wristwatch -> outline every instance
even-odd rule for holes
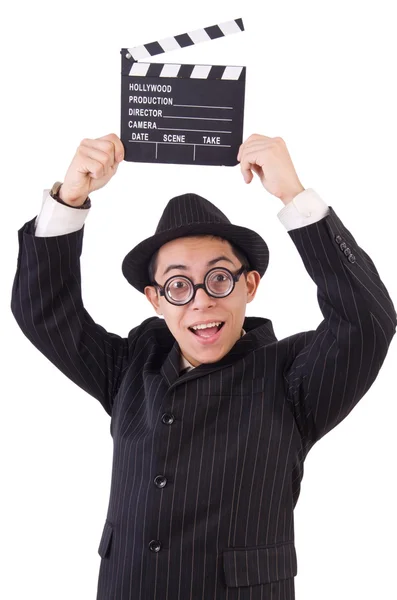
[[[87,197],[84,203],[80,206],[73,206],[63,201],[59,196],[59,191],[61,186],[63,182],[57,181],[56,181],[52,187],[50,191],[50,196],[57,201],[62,204],[69,207],[77,209],[87,209],[91,208],[91,201],[89,197]]]

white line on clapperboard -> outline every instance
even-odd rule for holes
[[[195,160],[195,152],[196,146],[215,147],[219,148],[220,147],[231,147],[231,145],[211,144],[192,143],[186,142],[160,142],[156,141],[134,140],[128,140],[129,142],[134,143],[139,143],[156,144],[156,151],[155,158],[157,159],[158,144],[175,145],[181,145],[185,146],[190,145],[194,147],[193,152],[193,160]]]
[[[194,147],[193,152],[193,160],[195,160],[195,152],[196,146],[215,147],[231,147],[231,145],[225,144],[206,144],[182,142],[159,142],[153,141],[133,140],[129,140],[129,142],[136,143],[143,143],[156,144],[156,151],[155,158],[157,159],[158,148],[157,144],[176,145],[190,145]],[[218,131],[198,129],[186,129],[164,128],[159,127],[158,130],[184,131],[197,132],[227,133],[233,133],[230,131],[223,131],[225,130]],[[200,120],[231,121],[233,119],[210,118],[194,117],[175,116],[171,116],[163,115],[163,118],[189,119]],[[173,106],[198,107],[202,107],[199,105],[175,105]],[[201,108],[222,108],[229,109],[233,107],[208,107],[204,106]]]
[[[194,147],[193,152],[193,160],[195,160],[195,153],[196,146],[215,147],[231,147],[231,144],[202,144],[198,143],[178,142],[158,142],[154,141],[132,140],[128,140],[129,142],[136,143],[143,143],[156,144],[156,151],[155,158],[157,159],[158,148],[157,144],[178,145],[190,145]],[[198,129],[186,129],[164,128],[159,127],[158,130],[185,131],[196,132],[229,133],[233,133],[230,131],[217,131]],[[163,115],[163,118],[188,119],[203,120],[228,121],[232,121],[232,119],[211,118],[175,116],[171,116]],[[188,106],[200,107],[200,105],[174,105],[177,106],[183,106],[190,107]],[[230,107],[209,107],[212,108],[232,108]],[[205,108],[210,108],[208,107],[202,107]]]
[[[227,109],[231,109],[234,107],[227,107],[213,106],[195,105],[185,105],[175,104],[172,106],[183,107],[193,107],[210,108],[214,108]]]
[[[230,131],[220,130],[186,129],[164,128],[159,127],[158,130],[184,131],[195,132],[218,133],[233,133]],[[233,107],[210,106],[198,105],[182,105],[176,104],[173,106],[178,107],[205,108],[209,108],[211,109],[216,108],[228,110],[232,109]],[[167,116],[165,114],[163,118],[183,118],[200,119],[199,117],[185,117]],[[204,120],[232,121],[232,119],[210,119],[200,118]],[[205,144],[207,146],[211,144]],[[230,147],[229,145],[225,147]]]
[[[142,140],[127,140],[133,143],[143,143],[156,144],[156,154],[155,158],[157,159],[158,144],[175,145],[189,145],[193,146],[193,161],[195,157],[196,146],[215,147],[231,147],[231,144],[208,144],[181,142],[161,142]],[[163,118],[199,120],[206,121],[213,121],[232,122],[232,119],[225,118],[195,117],[181,116],[163,115]],[[223,35],[226,35],[240,31],[236,21],[237,20],[226,22],[218,25]],[[231,131],[221,130],[216,130],[172,128],[163,128],[159,127],[158,130],[171,131],[203,132],[208,133],[222,133],[231,134]],[[189,33],[188,34],[194,43],[206,41],[211,39],[203,28]],[[128,50],[137,62],[141,58],[145,58],[150,54],[144,45]],[[160,46],[164,51],[168,51],[180,47],[175,37],[173,37],[160,41]],[[175,107],[203,108],[227,110],[232,110],[232,107],[197,105],[175,104]]]

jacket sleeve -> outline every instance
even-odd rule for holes
[[[138,328],[131,330],[127,338],[108,332],[94,321],[84,307],[82,297],[80,267],[84,227],[71,233],[49,237],[34,236],[35,218],[26,223],[18,232],[19,248],[16,272],[12,287],[11,310],[20,328],[31,343],[71,380],[101,403],[107,413],[111,415],[113,399],[117,392],[135,344]]]
[[[330,206],[330,213],[318,222],[288,232],[300,254],[307,271],[317,287],[317,299],[324,318],[316,330],[304,332],[290,337],[287,358],[283,373],[286,393],[303,441],[306,455],[314,443],[331,430],[345,418],[373,384],[383,363],[396,329],[397,317],[394,305],[371,259],[346,228]]]

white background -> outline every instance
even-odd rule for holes
[[[152,58],[156,61],[247,66],[244,139],[253,133],[284,138],[303,187],[313,187],[334,209],[360,246],[370,255],[395,304],[397,300],[396,258],[396,108],[395,62],[397,50],[392,1],[301,0],[189,2],[185,1],[139,2],[64,1],[10,2],[1,14],[1,103],[2,265],[1,310],[2,351],[1,364],[1,563],[0,595],[5,600],[37,599],[44,600],[95,600],[100,558],[97,551],[109,500],[112,453],[110,418],[98,403],[57,370],[22,334],[9,309],[18,251],[17,230],[41,210],[42,190],[63,178],[81,140],[120,132],[120,49],[242,17],[246,32]],[[295,582],[297,600],[342,600],[396,597],[395,577],[397,524],[395,486],[396,462],[395,429],[397,414],[395,377],[397,346],[395,339],[374,384],[350,415],[314,447],[306,461],[301,494],[295,512],[295,537],[299,570]],[[316,288],[277,214],[284,205],[262,187],[257,178],[246,186],[239,168],[129,163],[123,162],[110,184],[92,195],[93,206],[86,222],[82,261],[83,300],[92,317],[109,331],[123,335],[154,312],[147,299],[128,284],[121,271],[122,258],[136,243],[153,234],[168,199],[181,193],[194,191],[214,202],[234,222],[258,230],[270,247],[270,264],[254,302],[247,306],[247,314],[271,318],[278,339],[317,326],[323,318],[316,300]]]

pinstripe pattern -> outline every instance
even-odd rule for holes
[[[11,302],[12,312],[24,334],[54,365],[101,404],[110,416],[114,448],[110,501],[98,549],[101,560],[96,600],[293,600],[297,562],[294,539],[293,510],[299,497],[305,457],[316,442],[345,418],[374,382],[385,358],[396,328],[397,316],[393,304],[370,257],[360,247],[330,206],[329,215],[310,225],[287,231],[318,291],[318,302],[324,317],[318,327],[277,341],[269,318],[246,317],[243,326],[246,332],[223,359],[214,364],[202,364],[179,377],[180,349],[163,320],[153,316],[131,330],[126,339],[109,332],[94,322],[83,306],[81,294],[80,261],[84,229],[52,237],[34,237],[34,218],[19,229],[19,252]]]

